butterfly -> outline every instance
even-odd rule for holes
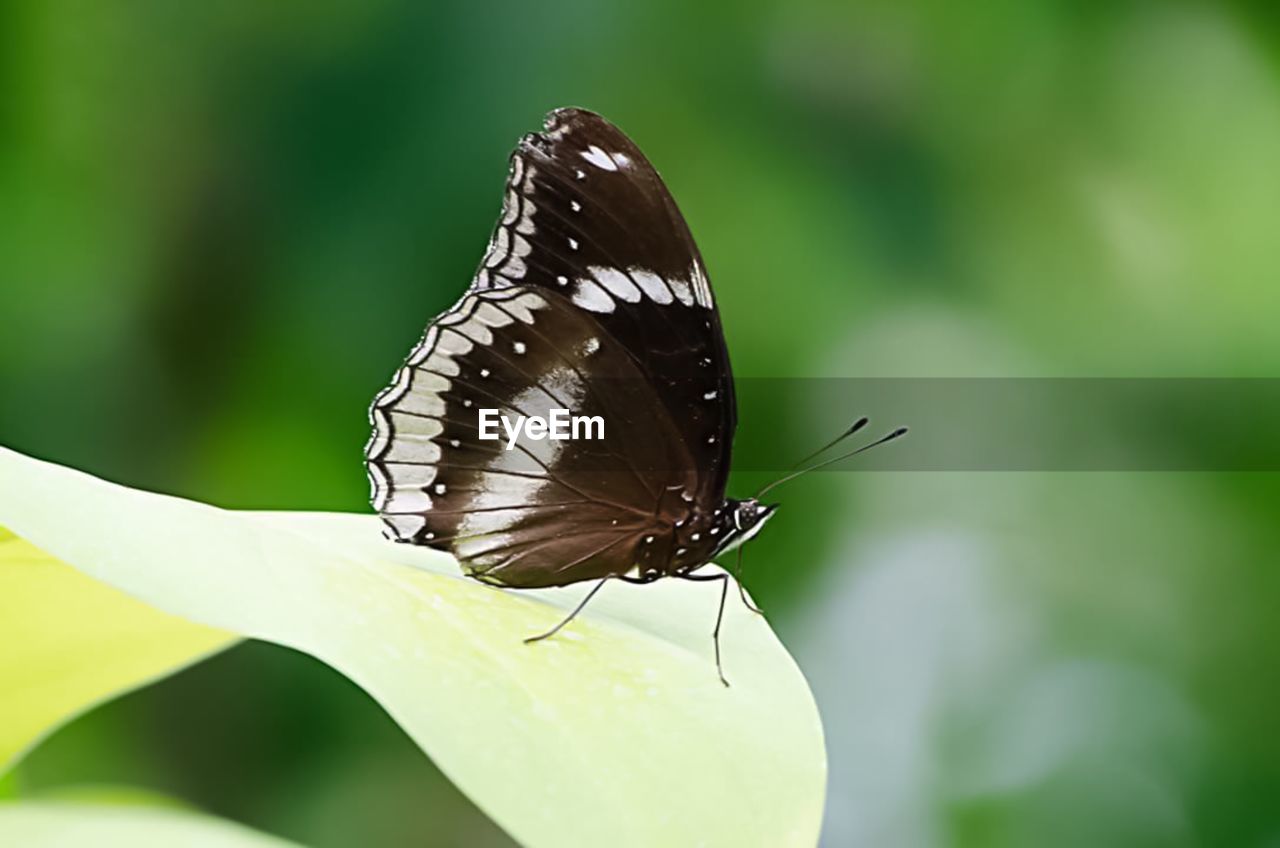
[[[502,210],[478,271],[461,300],[434,320],[369,411],[373,431],[365,452],[374,505],[393,540],[445,550],[457,558],[467,574],[488,584],[519,589],[597,581],[579,605],[556,627],[525,641],[536,641],[559,632],[610,579],[646,584],[664,577],[721,582],[721,598],[713,638],[721,681],[719,632],[729,585],[727,572],[701,573],[700,568],[755,536],[775,513],[777,505],[725,497],[737,413],[732,372],[717,306],[702,258],[677,205],[654,167],[629,138],[603,117],[585,110],[565,107],[547,115],[543,132],[524,136],[511,156]],[[558,439],[545,431],[559,412],[602,426]],[[543,423],[520,438],[510,434],[510,420]],[[509,429],[493,439],[497,418]]]

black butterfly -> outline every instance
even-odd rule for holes
[[[701,257],[677,206],[653,166],[624,134],[600,116],[578,108],[550,112],[543,133],[526,135],[512,154],[502,214],[472,285],[456,305],[437,318],[370,410],[373,434],[365,451],[374,504],[395,540],[449,550],[471,576],[487,583],[514,588],[559,586],[586,580],[600,581],[563,623],[531,641],[555,634],[610,578],[645,583],[667,576],[723,582],[716,642],[728,587],[727,574],[695,574],[698,568],[757,534],[776,506],[724,498],[736,418],[733,378],[716,305]],[[545,418],[558,408],[603,422],[603,439],[515,440],[481,438],[480,410]]]

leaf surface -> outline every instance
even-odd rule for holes
[[[57,801],[30,801],[0,804],[0,845],[32,848],[174,848],[296,848],[296,844],[257,832],[231,822],[179,809],[149,806]]]
[[[0,527],[0,661],[0,774],[49,732],[92,706],[180,669],[237,641],[234,635],[186,621],[134,599],[115,588],[89,578]]]
[[[584,595],[586,585],[531,592],[502,591],[462,577],[454,560],[436,551],[385,542],[373,515],[235,512],[110,484],[82,473],[0,449],[0,523],[53,556],[164,611],[207,626],[283,644],[312,654],[344,673],[373,696],[456,784],[520,842],[532,846],[808,846],[816,844],[825,790],[825,759],[819,717],[804,678],[763,618],[746,610],[731,594],[722,637],[728,689],[716,677],[710,633],[719,599],[718,585],[669,580],[643,586],[616,583],[606,586],[578,620],[555,638],[527,646],[521,639],[551,626]]]

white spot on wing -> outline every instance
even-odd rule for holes
[[[471,352],[475,346],[466,336],[456,333],[450,332],[442,335],[437,348],[441,352],[452,356],[465,355]]]
[[[695,302],[694,294],[688,282],[679,278],[671,278],[667,282],[671,289],[683,305],[690,306]]]
[[[610,155],[596,145],[591,145],[588,150],[581,153],[582,158],[594,165],[602,169],[610,171],[615,171],[619,169],[617,164]]]
[[[374,405],[380,407],[386,407],[395,404],[409,389],[412,376],[412,369],[406,366],[399,369],[394,378],[392,385],[385,389],[375,398]]]
[[[444,403],[440,395],[451,388],[451,381],[439,375],[420,371],[415,373],[412,391],[408,394],[396,405],[395,409],[421,416],[438,416],[444,413]]]
[[[642,296],[640,288],[624,273],[618,269],[601,266],[590,266],[588,271],[607,289],[614,295],[625,301],[634,303],[639,302]]]
[[[587,279],[578,280],[572,296],[574,303],[587,310],[599,313],[610,313],[614,311],[616,304],[608,292],[593,280]]]
[[[647,296],[652,300],[663,305],[673,303],[673,298],[672,290],[660,276],[648,270],[642,269],[631,269],[631,276]]]
[[[391,491],[390,496],[382,510],[387,513],[397,513],[424,512],[430,509],[432,505],[431,498],[419,488],[396,488]]]
[[[536,228],[533,222],[534,207],[532,202],[526,202],[521,214],[520,219],[516,226],[516,232],[526,235],[530,235],[534,233]]]
[[[408,463],[388,463],[386,467],[389,474],[392,487],[397,488],[424,488],[432,483],[437,473],[437,467],[433,465],[424,465]]]
[[[509,251],[510,235],[506,227],[499,227],[494,234],[484,263],[487,268],[494,268],[505,260]]]
[[[391,515],[386,517],[393,527],[397,537],[403,539],[413,538],[425,525],[426,521],[425,516],[410,514],[408,515]]]
[[[503,213],[501,220],[502,226],[509,226],[515,223],[520,213],[521,201],[519,195],[514,191],[508,190],[504,196]]]
[[[527,324],[534,324],[534,318],[533,311],[545,307],[546,303],[538,296],[530,293],[526,293],[518,297],[504,301],[503,309],[512,314],[520,321]]]
[[[482,302],[475,311],[475,318],[487,326],[494,328],[500,328],[511,324],[515,319],[509,314],[490,303]]]
[[[381,510],[385,504],[388,493],[388,481],[380,466],[370,463],[367,467],[371,488],[371,500],[375,510]]]
[[[699,264],[695,262],[692,268],[692,283],[695,299],[700,305],[710,309],[714,304],[714,300],[705,274]]]
[[[425,334],[423,338],[418,345],[411,353],[408,359],[408,364],[413,365],[419,364],[431,351],[435,344],[436,338],[438,334],[438,329],[434,326],[430,326]]]
[[[392,411],[390,417],[394,426],[395,434],[383,459],[388,463],[399,462],[412,462],[428,464],[438,461],[441,449],[431,440],[442,432],[443,426],[439,419],[421,417]]]

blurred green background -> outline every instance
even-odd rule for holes
[[[0,443],[129,484],[244,508],[365,510],[365,408],[432,317],[465,288],[497,213],[509,147],[550,108],[574,103],[603,112],[632,135],[669,180],[707,259],[739,376],[1275,376],[1280,368],[1280,35],[1268,3],[1064,2],[649,3],[643,9],[596,3],[54,3],[0,4]],[[831,777],[826,846],[1263,846],[1280,844],[1279,621],[1280,479],[1264,473],[874,473],[824,474],[785,489],[785,509],[748,552],[748,582],[809,675],[827,726]],[[381,710],[339,674],[286,649],[252,643],[82,717],[36,750],[2,791],[33,794],[82,783],[133,783],[314,846],[505,845],[510,841],[442,778]],[[741,410],[740,442],[803,454],[836,427],[816,399],[810,406],[757,403]]]

